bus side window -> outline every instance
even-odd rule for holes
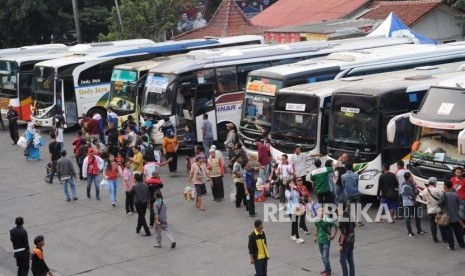
[[[247,78],[248,73],[254,70],[262,69],[270,66],[270,62],[262,62],[260,63],[247,64],[239,65],[237,67],[237,77],[238,87],[240,91],[245,90],[246,86]]]
[[[228,67],[224,67],[216,68],[217,77],[218,81],[218,93],[221,94],[227,92],[234,92],[238,91],[237,86],[237,82],[236,67],[234,66],[226,66]]]
[[[215,88],[216,86],[216,79],[214,69],[206,69],[202,70],[198,70],[196,73],[197,79],[197,84],[206,84],[211,83],[215,84]]]

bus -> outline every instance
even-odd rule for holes
[[[169,121],[175,125],[177,135],[181,138],[184,132],[184,125],[190,125],[197,134],[197,141],[202,141],[200,128],[203,114],[207,113],[213,126],[214,141],[224,142],[227,134],[226,124],[231,123],[237,127],[239,122],[248,72],[258,69],[283,64],[287,64],[310,58],[319,57],[335,52],[370,47],[381,47],[385,45],[395,45],[415,42],[407,38],[359,38],[338,41],[305,42],[249,48],[229,49],[200,50],[187,55],[183,58],[178,58],[165,62],[150,70],[146,82],[141,110],[143,116],[151,116],[158,121]]]
[[[408,167],[413,176],[415,183],[423,189],[431,176],[438,178],[438,185],[443,185],[444,181],[448,179],[452,176],[452,171],[456,167],[465,167],[465,111],[461,106],[465,101],[465,73],[462,74],[443,81],[431,87],[427,93],[420,107],[400,118],[393,119],[387,129],[388,133],[392,134],[389,138],[396,141],[401,133],[398,129],[405,121],[409,122],[414,128],[414,133]]]
[[[52,44],[32,46],[27,46],[19,48],[20,52],[14,55],[9,55],[0,59],[0,76],[3,84],[0,93],[0,106],[2,113],[8,112],[8,106],[13,106],[19,115],[19,120],[26,121],[31,121],[32,87],[32,77],[33,69],[35,64],[44,61],[63,57],[82,52],[84,50],[89,52],[99,50],[107,49],[110,47],[118,47],[130,45],[136,45],[140,43],[149,43],[153,44],[154,42],[150,40],[128,40],[124,41],[118,41],[111,43],[102,43],[82,44],[72,47],[68,47],[62,44]]]
[[[382,164],[388,163],[391,171],[396,171],[396,162],[403,159],[407,161],[410,153],[414,137],[412,128],[407,120],[397,120],[396,129],[394,133],[396,138],[388,140],[387,127],[389,122],[395,117],[418,109],[426,93],[431,86],[452,77],[463,76],[464,72],[456,72],[429,76],[415,76],[399,80],[370,84],[357,85],[337,90],[333,93],[329,117],[327,153],[329,158],[336,160],[344,153],[349,154],[351,160],[354,164],[354,170],[359,176],[359,192],[364,195],[376,196],[378,188],[378,183],[381,172]]]
[[[428,65],[441,64],[465,60],[465,42],[436,45],[427,45],[411,44],[399,45],[331,54],[323,58],[298,62],[290,64],[266,68],[250,72],[248,76],[246,94],[245,94],[239,131],[239,136],[246,152],[251,160],[257,160],[257,154],[254,140],[268,135],[271,125],[271,115],[275,95],[283,88],[298,84],[320,82],[347,77],[360,76],[402,70]]]
[[[9,106],[13,106],[19,115],[19,120],[30,121],[30,102],[31,90],[30,86],[31,82],[31,76],[33,64],[39,61],[60,56],[64,54],[69,48],[63,44],[47,44],[45,45],[24,46],[19,48],[0,50],[0,109],[2,115],[6,115]]]
[[[120,122],[127,121],[127,116],[132,115],[137,121],[139,117],[141,94],[143,90],[148,71],[164,61],[181,55],[182,54],[195,49],[204,49],[239,46],[242,45],[258,45],[263,44],[263,38],[260,36],[249,35],[245,36],[241,36],[222,38],[211,38],[170,42],[170,45],[175,45],[179,47],[176,50],[171,52],[179,55],[165,56],[159,57],[152,59],[117,65],[113,68],[108,102],[107,107],[112,107],[114,111],[119,117]]]
[[[34,68],[33,77],[33,95],[38,104],[33,109],[32,121],[38,125],[49,127],[53,125],[56,116],[63,116],[65,127],[78,124],[80,115],[98,113],[106,120],[106,108],[108,104],[113,67],[120,64],[145,60],[163,55],[174,54],[206,45],[213,45],[218,44],[218,40],[200,40],[172,41],[157,43],[145,43],[133,44],[126,47],[115,47],[95,52],[86,52],[85,49],[80,53],[68,57],[37,63]],[[236,44],[262,43],[264,39],[260,36],[246,36]]]
[[[325,159],[327,154],[328,132],[329,120],[332,96],[333,92],[339,89],[362,84],[380,85],[398,81],[409,85],[412,91],[423,84],[427,85],[437,80],[436,76],[457,71],[464,71],[464,62],[456,62],[456,63],[419,67],[412,69],[363,76],[343,78],[325,82],[305,84],[284,88],[276,95],[271,120],[272,124],[270,133],[271,143],[270,152],[274,162],[280,162],[280,158],[284,153],[291,157],[294,152],[297,143],[302,147],[302,152]]]

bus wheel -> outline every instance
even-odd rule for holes
[[[224,141],[226,141],[228,131],[227,130],[226,123],[222,123],[218,125],[217,134],[218,132],[218,142],[219,146],[223,146]]]

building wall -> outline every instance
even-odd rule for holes
[[[428,38],[435,40],[439,42],[450,41],[458,41],[463,40],[463,23],[459,20],[454,18],[454,15],[458,13],[446,7],[443,6],[436,9],[432,12],[422,18],[417,22],[413,25],[409,27],[413,29],[413,30],[423,35]]]

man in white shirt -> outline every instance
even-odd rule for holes
[[[308,154],[303,154],[301,153],[302,149],[300,145],[295,146],[295,154],[291,156],[290,160],[290,164],[292,164],[294,169],[296,178],[301,178],[303,182],[303,183],[310,192],[310,186],[308,182],[306,181],[307,169],[307,164],[309,163],[310,157]]]
[[[288,158],[287,154],[283,154],[282,156],[281,163],[278,167],[278,174],[281,181],[281,185],[282,185],[279,190],[280,198],[280,203],[284,203],[286,202],[285,193],[286,187],[293,178],[295,175],[294,169],[292,165],[288,163]]]

